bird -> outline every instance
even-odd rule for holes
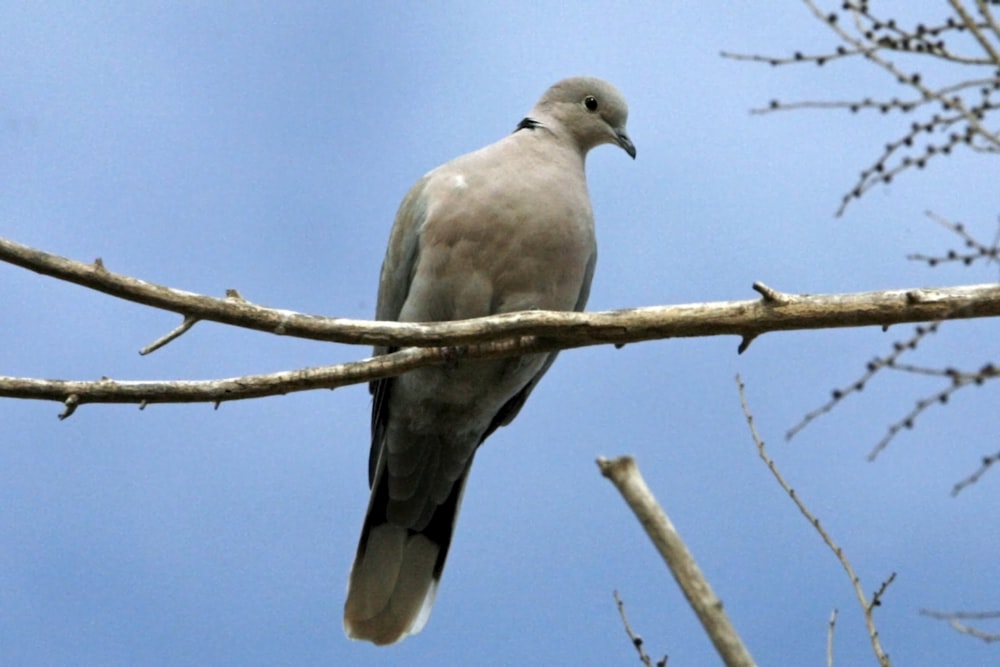
[[[380,275],[375,319],[384,321],[439,322],[529,310],[582,311],[587,301],[597,256],[593,217],[585,173],[585,158],[591,149],[603,144],[617,145],[634,159],[637,151],[626,130],[628,107],[618,88],[596,77],[572,77],[553,84],[510,134],[490,145],[454,159],[426,173],[411,187],[398,208]],[[510,424],[557,354],[535,353],[512,358],[454,361],[371,382],[372,406],[369,470],[370,498],[350,576],[343,620],[346,636],[386,646],[421,631],[427,622],[447,555],[475,450],[498,428]],[[385,346],[374,348],[375,356],[395,351]]]

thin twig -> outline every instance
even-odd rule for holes
[[[917,327],[913,335],[907,339],[893,342],[891,352],[883,356],[874,359],[866,364],[866,371],[862,376],[847,386],[834,389],[829,400],[819,407],[809,412],[796,424],[786,432],[785,439],[790,440],[816,419],[829,412],[848,396],[861,392],[872,378],[880,371],[885,368],[894,366],[901,355],[916,348],[924,338],[936,332],[939,326],[937,321],[925,327]]]
[[[925,609],[921,609],[919,614],[942,620],[946,620],[952,628],[958,632],[980,639],[987,643],[1000,642],[1000,633],[994,632],[988,632],[961,621],[968,620],[993,620],[1000,619],[1000,611],[972,612],[942,612]]]
[[[190,316],[185,316],[181,324],[170,332],[140,350],[139,354],[145,356],[159,349],[180,336],[192,328],[199,320]]]
[[[986,244],[981,242],[967,231],[964,225],[953,222],[929,210],[927,216],[959,237],[964,247],[972,252],[952,250],[940,255],[928,255],[921,253],[912,254],[907,256],[908,259],[926,262],[929,266],[933,267],[943,263],[960,262],[967,266],[978,260],[986,260],[987,263],[994,262],[1000,263],[1000,224],[991,244]]]
[[[778,66],[809,64],[824,66],[848,59],[863,59],[889,76],[895,83],[909,88],[913,93],[903,98],[836,100],[812,100],[791,103],[772,100],[765,108],[753,109],[754,114],[807,108],[861,110],[920,115],[915,121],[906,122],[901,133],[887,143],[870,166],[863,170],[852,188],[842,196],[836,215],[841,216],[851,201],[860,197],[877,185],[891,183],[897,175],[907,170],[924,168],[931,160],[964,146],[974,151],[993,154],[1000,153],[1000,136],[993,123],[1000,108],[997,92],[1000,88],[1000,50],[990,38],[1000,36],[1000,29],[985,0],[976,0],[978,18],[958,0],[949,0],[954,14],[941,22],[911,21],[912,27],[905,27],[900,19],[875,17],[867,1],[849,0],[824,10],[813,0],[802,0],[813,16],[835,34],[839,42],[835,49],[817,53],[796,52],[784,57],[722,53],[723,57]],[[941,85],[932,85],[930,73],[940,76],[939,67],[925,72],[908,65],[929,59],[951,66],[944,73],[953,79]],[[979,68],[974,76],[964,78],[952,73],[958,68]],[[959,53],[948,46],[957,42],[970,49],[970,53]],[[971,33],[973,40],[955,38]]]
[[[995,454],[983,456],[980,467],[970,475],[953,486],[951,493],[952,497],[956,496],[967,487],[978,482],[981,477],[994,465],[1000,463],[1000,451]]]
[[[766,451],[765,444],[757,432],[753,416],[748,405],[744,383],[738,374],[736,378],[742,408],[753,440],[757,448],[759,456],[768,468],[777,482],[794,503],[800,512],[813,527],[834,554],[849,577],[863,612],[868,633],[874,653],[882,667],[887,667],[891,664],[888,655],[883,651],[874,619],[873,612],[875,607],[880,606],[882,596],[895,577],[895,572],[883,583],[870,601],[866,597],[860,581],[842,548],[838,545],[806,506],[794,489],[788,484]]]
[[[973,383],[982,382],[983,376],[955,372],[950,375],[951,382],[947,387],[931,395],[919,399],[911,410],[900,419],[889,426],[886,433],[872,449],[867,456],[869,461],[874,461],[878,456],[901,431],[911,429],[915,426],[916,419],[932,406],[946,404],[954,393]],[[990,377],[997,377],[993,373]]]
[[[831,613],[828,623],[827,634],[827,667],[834,667],[834,633],[838,611],[835,607]]]
[[[617,591],[614,591],[613,594],[619,614],[622,620],[624,628],[633,645],[636,649],[641,662],[647,667],[654,667],[651,658],[644,650],[643,646],[644,642],[641,636],[635,633],[630,625],[625,611],[624,604]],[[656,667],[666,667],[668,659],[665,655],[661,660],[656,663]]]

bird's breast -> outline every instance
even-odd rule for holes
[[[592,213],[584,184],[568,182],[567,175],[552,170],[536,169],[523,172],[498,169],[475,169],[474,175],[455,168],[435,176],[428,184],[430,206],[420,232],[420,257],[411,289],[420,289],[424,303],[432,304],[433,320],[459,319],[527,309],[573,310],[578,300],[595,246]]]

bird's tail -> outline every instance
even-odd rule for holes
[[[428,620],[451,540],[467,477],[468,470],[455,483],[446,501],[436,508],[432,517],[424,528],[417,530],[394,524],[387,517],[388,499],[388,476],[383,467],[374,486],[350,577],[344,612],[344,630],[350,638],[370,641],[378,645],[393,644],[408,635],[419,633]]]

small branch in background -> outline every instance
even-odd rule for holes
[[[995,262],[1000,263],[1000,221],[998,221],[997,231],[991,244],[984,244],[970,234],[963,224],[953,222],[928,210],[927,216],[959,237],[963,244],[965,250],[948,250],[944,255],[928,255],[919,253],[907,255],[907,259],[926,262],[931,268],[943,263],[960,262],[967,266],[978,260],[984,260],[988,263]]]
[[[941,378],[946,382],[944,387],[917,400],[913,408],[897,421],[889,425],[886,433],[868,454],[868,460],[874,460],[901,431],[913,429],[918,417],[934,405],[947,405],[955,393],[967,386],[980,386],[1000,376],[1000,366],[992,362],[985,363],[977,369],[963,370],[952,367],[934,368],[901,362],[901,356],[916,349],[927,336],[937,333],[941,325],[940,321],[916,327],[914,335],[905,340],[894,342],[892,352],[867,363],[865,373],[850,385],[832,390],[830,400],[808,413],[786,433],[786,439],[791,439],[818,417],[829,412],[849,395],[861,392],[872,378],[883,369]],[[955,223],[932,212],[927,212],[927,216],[959,237],[970,252],[949,251],[943,255],[909,255],[910,259],[925,261],[932,267],[944,262],[958,261],[968,266],[978,260],[1000,263],[1000,225],[992,244],[983,243],[969,233],[961,223]],[[994,455],[983,456],[981,468],[967,478],[954,485],[951,494],[956,495],[967,486],[976,482],[996,461]]]
[[[746,397],[745,386],[741,377],[737,375],[736,379],[742,408],[753,440],[757,448],[759,456],[768,468],[778,483],[834,554],[847,574],[860,604],[874,653],[882,667],[887,667],[891,664],[888,656],[882,649],[873,614],[875,607],[881,606],[883,594],[895,578],[895,573],[885,580],[869,601],[864,592],[860,580],[843,550],[822,526],[818,518],[814,516],[791,486],[787,483],[766,451],[765,444],[758,433]]]
[[[894,571],[888,578],[881,583],[879,588],[873,595],[869,604],[870,608],[881,606],[882,602],[882,598],[889,586],[894,582],[897,575]]]
[[[850,395],[861,392],[872,378],[882,369],[894,367],[900,357],[908,351],[915,350],[925,337],[937,332],[941,323],[935,322],[928,325],[916,327],[913,335],[906,340],[894,342],[892,352],[882,357],[877,357],[866,364],[866,371],[861,377],[845,387],[833,389],[828,402],[808,413],[799,422],[786,432],[785,436],[786,440],[791,440],[814,420],[830,411]]]
[[[919,614],[940,620],[946,620],[952,628],[958,632],[980,639],[987,643],[1000,642],[1000,632],[988,632],[964,622],[970,620],[993,620],[1000,619],[1000,611],[972,612],[942,612],[925,609],[921,609]]]
[[[913,429],[917,418],[934,405],[947,405],[955,393],[967,386],[980,386],[989,381],[1000,378],[1000,366],[988,363],[974,371],[964,371],[953,368],[932,368],[900,362],[900,357],[913,350],[928,336],[937,333],[941,323],[936,322],[929,325],[916,327],[913,335],[906,340],[894,342],[891,353],[868,362],[865,373],[851,384],[832,391],[830,400],[805,415],[799,422],[786,432],[785,439],[790,440],[817,418],[829,412],[848,396],[861,392],[873,377],[882,369],[943,378],[947,383],[945,387],[916,401],[914,407],[901,418],[889,426],[886,433],[868,454],[868,460],[873,462],[901,431]],[[983,465],[969,477],[954,486],[951,493],[954,496],[967,486],[977,481],[996,461],[993,456],[985,456],[982,461]]]
[[[964,372],[949,368],[944,370],[927,368],[909,365],[898,365],[892,366],[895,370],[928,375],[942,375],[950,379],[949,385],[939,391],[918,400],[915,405],[906,415],[896,422],[891,424],[886,434],[875,446],[868,455],[868,460],[873,461],[888,445],[891,441],[900,431],[912,429],[918,416],[935,404],[946,405],[954,393],[968,385],[981,385],[985,382],[1000,377],[1000,368],[991,363],[974,372]]]
[[[828,623],[827,636],[827,667],[834,667],[834,633],[838,611],[835,607],[831,613]]]
[[[992,128],[1000,106],[1000,29],[986,2],[976,1],[976,16],[956,0],[950,0],[954,15],[939,23],[913,20],[906,27],[897,19],[883,19],[873,14],[866,0],[839,1],[831,11],[821,9],[814,0],[803,0],[810,12],[834,33],[840,43],[835,49],[813,54],[797,52],[785,57],[723,53],[723,57],[778,66],[809,64],[822,66],[850,59],[865,59],[912,93],[905,97],[861,98],[850,100],[787,102],[772,100],[766,108],[753,110],[754,114],[801,109],[842,109],[854,113],[869,111],[919,117],[906,123],[895,139],[887,142],[872,164],[862,171],[854,186],[843,196],[836,214],[841,216],[850,202],[880,184],[887,184],[904,171],[924,168],[931,160],[961,147],[990,154],[1000,153],[1000,135]],[[928,58],[950,67],[948,81],[932,84],[921,70]],[[958,43],[964,51],[955,50]]]
[[[641,663],[647,667],[654,667],[651,657],[644,651],[642,637],[635,633],[630,625],[624,608],[624,604],[616,590],[613,594],[619,614],[622,620],[625,630],[633,645],[637,650]],[[655,667],[666,667],[668,662],[668,656],[665,655],[661,660],[657,661]]]
[[[966,478],[955,484],[951,492],[952,497],[956,496],[967,487],[978,482],[981,477],[994,465],[1000,462],[1000,451],[994,454],[984,456],[981,461],[981,466],[974,472]]]
[[[611,460],[599,458],[597,463],[603,476],[613,483],[638,519],[671,572],[723,661],[727,667],[749,667],[755,664],[724,610],[721,600],[716,596],[678,532],[644,481],[634,459],[628,455]]]

